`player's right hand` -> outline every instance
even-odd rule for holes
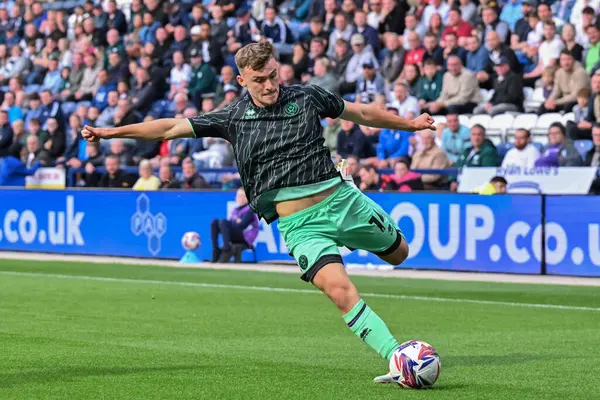
[[[415,126],[415,130],[417,131],[426,129],[435,130],[436,130],[436,128],[434,124],[435,122],[433,118],[428,114],[424,113],[420,115],[420,116],[413,120],[413,122]]]
[[[83,138],[89,142],[97,142],[102,138],[106,136],[106,129],[91,127],[87,125],[82,129],[82,134]]]

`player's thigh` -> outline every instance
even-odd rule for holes
[[[328,218],[325,210],[316,209],[303,211],[288,217],[280,218],[278,226],[291,255],[295,258],[302,272],[301,278],[307,282],[312,282],[317,272],[327,264],[336,263],[342,264],[343,262],[335,240],[335,224]]]
[[[347,313],[357,304],[360,299],[357,289],[347,274],[343,264],[339,263],[329,263],[321,268],[316,274],[313,279],[313,284],[329,297],[343,314]]]
[[[362,249],[374,253],[385,261],[394,264],[400,264],[408,255],[408,248],[401,232],[397,224],[379,205],[362,193],[356,191],[351,200],[346,203],[345,208],[341,213],[344,217],[339,221],[340,235],[340,242],[345,246],[352,249]]]

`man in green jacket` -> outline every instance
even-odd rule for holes
[[[424,62],[424,75],[419,78],[417,86],[417,97],[419,100],[419,104],[421,108],[426,104],[437,100],[441,94],[443,78],[442,72],[437,70],[437,65],[433,59],[429,59]]]
[[[193,48],[190,51],[190,61],[192,69],[191,80],[188,87],[189,93],[194,105],[199,109],[201,109],[202,95],[209,93],[214,93],[216,89],[217,81],[216,73],[211,66],[203,61],[201,53],[199,49]]]
[[[455,163],[455,168],[472,167],[496,167],[499,165],[497,151],[495,145],[488,139],[486,139],[486,132],[484,126],[477,124],[471,128],[470,142],[471,140],[471,146],[466,147]],[[456,191],[458,186],[456,179],[456,176],[450,178],[452,191]]]

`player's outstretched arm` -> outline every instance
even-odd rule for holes
[[[165,118],[147,122],[123,126],[116,128],[99,128],[91,127],[86,125],[82,131],[83,138],[92,142],[102,139],[123,138],[127,138],[149,140],[168,140],[185,137],[194,137],[191,125],[186,119]]]
[[[432,117],[428,114],[424,114],[413,120],[408,120],[387,111],[383,110],[372,104],[359,104],[345,101],[346,108],[340,118],[354,122],[358,124],[376,128],[381,128],[396,129],[406,131],[417,131],[427,129],[435,130],[434,121]]]

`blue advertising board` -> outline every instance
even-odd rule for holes
[[[600,196],[555,196],[546,198],[546,270],[548,274],[580,276],[600,276]]]
[[[0,195],[0,250],[12,250],[178,259],[182,256],[181,237],[187,231],[197,231],[202,239],[201,258],[208,259],[211,253],[209,225],[212,218],[225,218],[235,205],[233,192],[195,192],[165,191],[144,193],[127,191],[77,191],[1,190]],[[398,221],[410,247],[410,258],[400,267],[412,268],[522,273],[540,273],[541,196],[485,196],[462,194],[422,194],[374,193],[369,195]],[[257,260],[292,260],[275,224],[268,225],[261,220],[261,228],[256,244]],[[340,249],[348,266],[372,264],[376,266],[385,264],[375,256],[364,251]]]

